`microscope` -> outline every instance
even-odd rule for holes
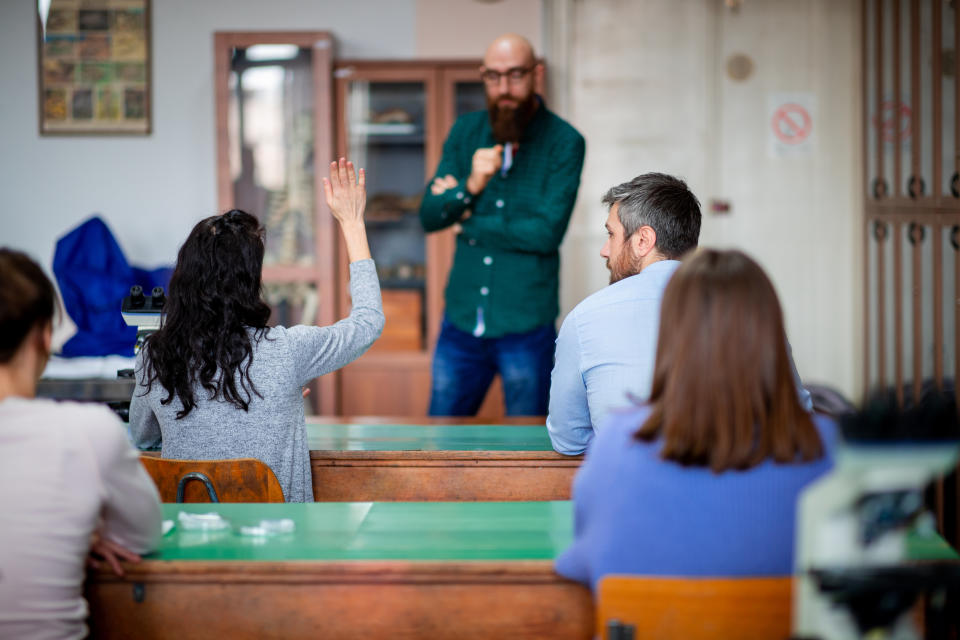
[[[144,293],[141,285],[133,285],[128,296],[123,299],[121,309],[123,319],[126,324],[137,328],[137,334],[134,348],[135,354],[139,353],[149,335],[160,328],[163,316],[163,309],[166,299],[163,287],[154,287],[149,298]]]
[[[148,337],[155,331],[160,328],[163,316],[163,309],[166,299],[163,287],[153,287],[150,296],[145,295],[143,289],[140,285],[133,285],[130,290],[129,295],[122,300],[121,311],[124,322],[129,326],[137,327],[136,341],[134,347],[135,354],[139,353]],[[129,421],[130,400],[126,399],[107,402],[108,406],[125,422]],[[123,381],[131,385],[127,398],[135,387],[135,371],[131,368],[117,370],[117,381]]]
[[[925,510],[925,489],[935,478],[956,468],[960,443],[955,399],[941,394],[930,394],[914,406],[901,410],[891,395],[875,398],[862,412],[841,419],[843,439],[836,453],[834,470],[807,488],[799,500],[796,537],[793,639],[837,640],[864,638],[911,640],[922,638],[913,609],[918,597],[925,594],[931,607],[957,596],[960,585],[960,559],[920,560],[910,552],[910,543],[924,537],[941,542],[935,535],[932,515]],[[927,627],[946,623],[940,615],[926,620]]]

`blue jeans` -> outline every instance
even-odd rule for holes
[[[499,338],[480,338],[456,328],[445,316],[433,360],[430,408],[430,416],[471,416],[476,414],[496,373],[500,373],[502,379],[507,415],[546,415],[556,337],[554,325],[547,325],[525,333],[509,334]]]

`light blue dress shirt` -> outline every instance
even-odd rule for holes
[[[552,373],[547,426],[554,449],[561,454],[574,455],[584,453],[593,437],[597,425],[602,425],[610,411],[632,405],[631,396],[638,401],[646,401],[651,389],[658,334],[661,300],[668,281],[681,263],[675,260],[662,260],[644,268],[640,273],[621,280],[587,297],[570,312],[563,322],[556,341],[555,363]],[[791,356],[791,361],[801,403],[808,411],[812,411],[811,396],[802,386]]]

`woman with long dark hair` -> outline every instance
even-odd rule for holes
[[[663,297],[651,397],[648,403],[611,416],[596,437],[574,482],[575,542],[557,561],[558,573],[594,586],[603,575],[613,573],[665,575],[779,575],[791,573],[796,502],[800,491],[830,468],[837,427],[830,419],[808,414],[799,404],[787,349],[782,313],[772,284],[755,262],[739,251],[700,250],[688,257],[671,278]]]
[[[136,363],[137,386],[131,403],[130,424],[135,443],[142,448],[161,446],[163,458],[200,459],[259,458],[273,470],[289,502],[313,502],[312,485],[301,390],[308,381],[340,368],[360,356],[379,336],[384,323],[379,285],[367,242],[363,218],[366,197],[364,169],[357,175],[352,163],[342,159],[331,164],[331,177],[324,180],[326,200],[341,229],[350,262],[351,314],[332,326],[267,327],[270,311],[261,294],[261,274],[264,251],[263,229],[253,215],[237,210],[202,220],[194,228],[180,250],[170,284],[163,325],[148,340]]]

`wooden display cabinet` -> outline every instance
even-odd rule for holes
[[[478,61],[333,61],[333,36],[324,32],[222,32],[214,34],[218,201],[221,212],[237,207],[258,215],[268,231],[263,274],[265,292],[273,310],[272,324],[331,324],[350,313],[349,272],[344,244],[324,200],[321,178],[330,160],[343,155],[367,170],[367,230],[381,284],[386,322],[383,336],[356,362],[319,380],[312,398],[317,414],[426,416],[429,400],[431,358],[443,318],[444,292],[456,242],[453,229],[426,235],[419,224],[419,204],[428,176],[432,176],[441,157],[443,142],[458,115],[486,107]],[[502,392],[497,378],[479,414],[493,420],[503,417]]]
[[[257,215],[266,229],[266,249],[263,272],[264,289],[273,310],[271,324],[333,324],[337,319],[337,228],[326,206],[320,172],[326,170],[326,160],[333,157],[332,78],[333,38],[327,32],[219,32],[214,35],[214,83],[216,100],[218,205],[221,211],[238,208]],[[337,377],[329,375],[316,381],[312,398],[315,411],[330,414],[337,413]]]
[[[444,140],[458,115],[485,107],[484,90],[478,74],[480,60],[470,61],[338,61],[335,66],[337,152],[367,168],[368,211],[367,218],[368,235],[380,278],[386,317],[384,334],[366,355],[342,370],[340,384],[340,414],[426,416],[429,400],[431,358],[443,317],[444,291],[453,256],[455,237],[452,229],[426,235],[419,224],[419,204],[427,179],[432,176],[441,157]],[[496,382],[479,414],[495,419],[503,415],[501,393]],[[349,310],[350,301],[344,288],[338,300],[341,317]],[[340,270],[348,268],[341,250]]]

